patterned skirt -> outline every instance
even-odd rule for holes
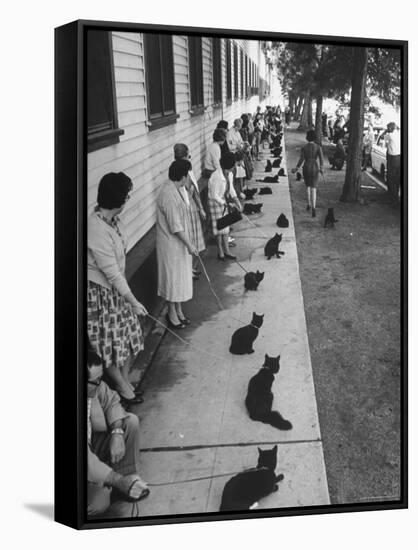
[[[206,247],[204,239],[201,220],[200,215],[195,202],[193,199],[191,199],[189,213],[190,211],[190,234],[191,240],[199,252],[203,251]]]
[[[113,366],[121,368],[130,356],[138,354],[144,347],[142,329],[138,317],[134,312],[131,305],[119,293],[115,288],[109,289],[88,280],[87,295],[87,322],[88,336],[93,349],[102,357],[104,369]]]
[[[225,235],[229,234],[229,226],[219,231],[216,224],[217,220],[221,218],[228,213],[226,209],[224,212],[224,206],[219,205],[215,200],[209,198],[208,203],[209,207],[209,211],[212,223],[212,231],[214,236],[219,235]]]

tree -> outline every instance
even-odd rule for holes
[[[353,202],[358,200],[361,176],[361,167],[362,149],[364,125],[364,103],[366,95],[366,82],[367,76],[368,54],[367,48],[361,47],[355,47],[353,52],[352,75],[352,86],[350,107],[348,156],[345,180],[340,200],[344,202]]]

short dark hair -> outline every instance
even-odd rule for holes
[[[315,141],[315,136],[316,138],[315,131],[313,130],[309,130],[306,135],[306,139],[308,142],[312,142]]]
[[[222,169],[224,169],[229,170],[233,168],[235,164],[235,157],[234,153],[230,152],[228,152],[223,155],[220,160],[220,164]]]
[[[240,161],[244,159],[244,152],[241,150],[237,150],[239,151],[236,151],[234,156],[236,161]]]
[[[192,169],[192,165],[188,160],[184,159],[178,159],[171,163],[169,169],[168,176],[170,180],[176,182],[180,181],[183,177],[187,176],[188,172]]]
[[[226,130],[221,128],[216,128],[213,133],[213,141],[219,142],[220,141],[224,141],[226,138]]]
[[[111,209],[120,208],[126,201],[127,197],[133,186],[131,179],[123,172],[116,173],[112,172],[103,176],[99,183],[98,189],[97,202],[99,207],[111,210]]]
[[[176,160],[181,159],[185,157],[189,154],[189,150],[187,145],[183,143],[178,143],[174,145],[174,157]]]
[[[88,349],[87,354],[87,367],[103,365],[102,364],[102,360],[100,356],[92,349]]]
[[[218,128],[224,129],[227,130],[228,128],[228,122],[224,120],[222,120],[218,122],[217,127]]]

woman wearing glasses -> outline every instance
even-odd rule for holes
[[[125,405],[143,402],[142,398],[135,394],[135,389],[128,379],[129,370],[136,356],[143,347],[143,337],[139,317],[147,314],[145,307],[135,298],[126,280],[125,273],[127,238],[124,226],[118,217],[129,198],[132,187],[132,181],[125,173],[107,173],[101,180],[98,187],[97,206],[88,219],[88,236],[87,264],[88,274],[87,299],[87,313],[88,335],[92,348],[102,359],[106,375],[111,385],[120,395]]]

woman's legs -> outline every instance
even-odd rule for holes
[[[223,235],[217,234],[216,237],[216,241],[218,252],[218,256],[223,257],[224,255],[222,244],[223,240]]]
[[[121,396],[127,399],[131,399],[135,397],[135,395],[129,384],[125,379],[120,368],[112,365],[105,370],[106,377],[110,380],[110,384],[112,388],[116,390]]]
[[[129,382],[129,373],[133,364],[135,357],[132,353],[121,368],[121,373],[123,378],[130,388],[132,390],[134,390],[134,386]]]
[[[314,210],[316,207],[316,201],[317,191],[315,187],[311,187],[311,203]]]
[[[175,302],[177,303],[174,303],[176,311],[177,316],[179,320],[185,318],[184,314],[182,310],[182,304],[179,302]]]
[[[228,239],[229,235],[227,234],[223,235],[222,236],[222,242],[223,248],[225,255],[227,255],[231,256],[231,252],[230,252]]]
[[[307,210],[309,211],[312,205],[311,202],[311,195],[310,191],[311,187],[307,186],[306,188],[307,196]]]
[[[168,304],[168,316],[170,320],[174,325],[178,325],[180,322],[177,312],[177,303],[173,302],[167,302]]]

